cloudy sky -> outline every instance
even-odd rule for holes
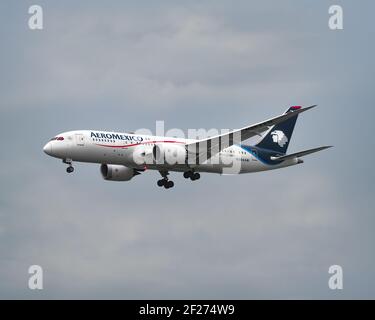
[[[0,1],[0,133],[2,148],[0,157],[0,298],[222,298],[227,299],[274,298],[375,298],[374,171],[371,164],[375,155],[373,125],[375,47],[373,43],[375,4],[371,1],[222,1],[65,1],[7,1]],[[173,174],[175,188],[167,191],[156,186],[157,172],[150,172],[123,183],[113,183],[102,180],[98,165],[77,164],[74,175],[66,175],[64,164],[45,155],[41,149],[49,138],[60,132],[77,129],[132,131],[141,128],[154,129],[156,120],[164,120],[166,128],[238,128],[282,113],[289,105],[320,105],[299,118],[289,153],[331,143],[335,148],[305,158],[303,165],[270,172],[236,176],[203,175],[199,182],[185,181],[180,174]],[[345,30],[333,31],[328,28],[328,7],[333,4],[343,5]],[[28,27],[28,7],[33,4],[40,4],[44,11],[44,30],[32,32]],[[335,292],[328,288],[328,267],[337,264],[343,267],[344,273],[344,290]],[[44,269],[44,291],[28,290],[28,268],[36,263]]]

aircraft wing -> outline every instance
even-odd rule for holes
[[[287,155],[281,156],[271,157],[271,160],[285,160],[292,159],[300,157],[313,153],[329,148],[333,147],[331,146],[324,146],[320,147],[303,151]]]
[[[189,163],[193,163],[195,164],[202,163],[217,154],[224,149],[241,142],[266,131],[273,126],[310,109],[315,107],[315,105],[309,107],[298,109],[250,126],[239,129],[233,130],[227,133],[204,139],[186,145],[189,157]]]

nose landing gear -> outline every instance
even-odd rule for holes
[[[66,173],[70,173],[74,172],[74,167],[73,166],[69,166],[70,167],[67,167],[66,171],[68,172]]]
[[[69,165],[66,170],[67,173],[73,173],[74,171],[74,167],[72,165],[72,160],[70,159],[64,159],[63,162],[64,163]]]

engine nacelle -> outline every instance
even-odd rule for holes
[[[174,165],[177,164],[185,164],[187,157],[187,152],[184,145],[181,145],[169,143],[162,143],[156,144],[153,148],[153,160],[158,164]]]
[[[100,168],[101,173],[103,177],[105,180],[116,181],[128,181],[132,179],[135,175],[139,174],[138,172],[131,168],[121,165],[112,165],[102,164]]]

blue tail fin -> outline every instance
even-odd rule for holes
[[[295,125],[298,115],[292,117],[287,120],[272,127],[262,139],[261,141],[256,144],[257,147],[266,149],[274,151],[285,154],[289,145]],[[292,112],[301,108],[300,106],[291,106],[285,113]]]

